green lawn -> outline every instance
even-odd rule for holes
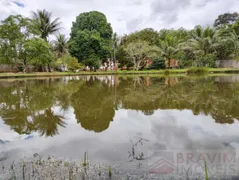
[[[42,77],[61,76],[67,76],[86,75],[112,75],[117,74],[121,75],[128,74],[157,74],[166,75],[173,74],[171,75],[178,74],[187,74],[188,70],[189,69],[174,69],[170,70],[146,70],[140,71],[126,70],[110,71],[104,71],[90,72],[82,71],[77,73],[71,72],[46,72],[26,73],[0,73],[0,78],[8,78],[27,77]],[[207,73],[216,73],[214,74],[221,73],[239,73],[239,69],[227,68],[205,68]]]

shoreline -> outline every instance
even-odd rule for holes
[[[23,73],[0,73],[0,79],[13,78],[33,77],[48,77],[67,76],[74,76],[93,75],[151,75],[149,74],[161,75],[165,76],[166,75],[178,75],[176,74],[186,75],[201,74],[199,73],[188,73],[188,69],[173,69],[169,70],[150,70],[140,71],[128,70],[108,71],[89,72],[85,71],[77,72],[78,73],[70,72],[43,72]],[[209,68],[203,73],[206,74],[239,74],[239,69],[231,68]]]

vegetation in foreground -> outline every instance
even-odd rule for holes
[[[53,19],[52,13],[45,10],[40,10],[32,13],[32,17],[24,17],[20,15],[11,15],[0,23],[0,64],[7,64],[15,66],[18,70],[23,72],[34,71],[46,71],[50,72],[53,70],[63,71],[67,70],[72,71],[83,69],[87,66],[91,70],[97,71],[106,62],[105,69],[113,67],[108,61],[110,59],[121,68],[137,70],[152,69],[154,70],[177,67],[178,68],[203,67],[212,68],[216,66],[216,60],[239,59],[239,13],[226,13],[221,15],[216,19],[213,27],[202,27],[198,25],[193,30],[179,29],[164,29],[159,31],[149,28],[119,37],[113,30],[105,15],[101,12],[93,11],[80,14],[73,23],[70,35],[70,39],[60,33],[61,25],[59,18]],[[50,41],[52,35],[57,35]],[[151,63],[147,64],[149,59]]]
[[[39,154],[35,153],[33,158],[23,158],[14,162],[9,165],[4,165],[4,162],[0,166],[1,167],[0,174],[0,180],[10,179],[15,180],[22,180],[45,179],[58,179],[77,180],[81,180],[100,179],[109,180],[113,179],[115,180],[130,179],[134,180],[139,179],[166,179],[203,179],[208,180],[209,178],[206,162],[204,164],[204,169],[201,173],[191,172],[189,175],[189,172],[185,172],[185,174],[174,174],[176,173],[168,174],[156,174],[150,173],[148,169],[137,168],[129,169],[123,169],[115,167],[107,166],[99,164],[92,164],[87,158],[85,162],[86,155],[84,156],[84,160],[81,162],[77,162],[70,160],[57,159],[51,156],[45,157],[40,156]],[[211,178],[219,179],[222,178],[221,176],[216,174],[214,175],[211,174]],[[234,178],[226,177],[226,179],[232,179]]]

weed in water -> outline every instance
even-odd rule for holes
[[[204,166],[205,176],[205,180],[209,180],[207,166],[206,161],[204,161]]]
[[[108,173],[109,178],[113,177],[112,176],[112,168],[110,167],[109,166]]]

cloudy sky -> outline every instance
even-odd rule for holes
[[[35,11],[37,9],[46,9],[52,12],[54,16],[61,18],[63,29],[62,28],[63,33],[69,35],[70,30],[72,23],[80,13],[95,10],[103,12],[107,17],[113,28],[118,34],[123,34],[146,28],[153,28],[158,30],[164,28],[178,28],[183,27],[188,28],[192,28],[196,25],[211,25],[218,15],[222,13],[239,11],[239,0],[0,0],[0,21],[11,14],[22,14],[29,17],[31,11]]]

